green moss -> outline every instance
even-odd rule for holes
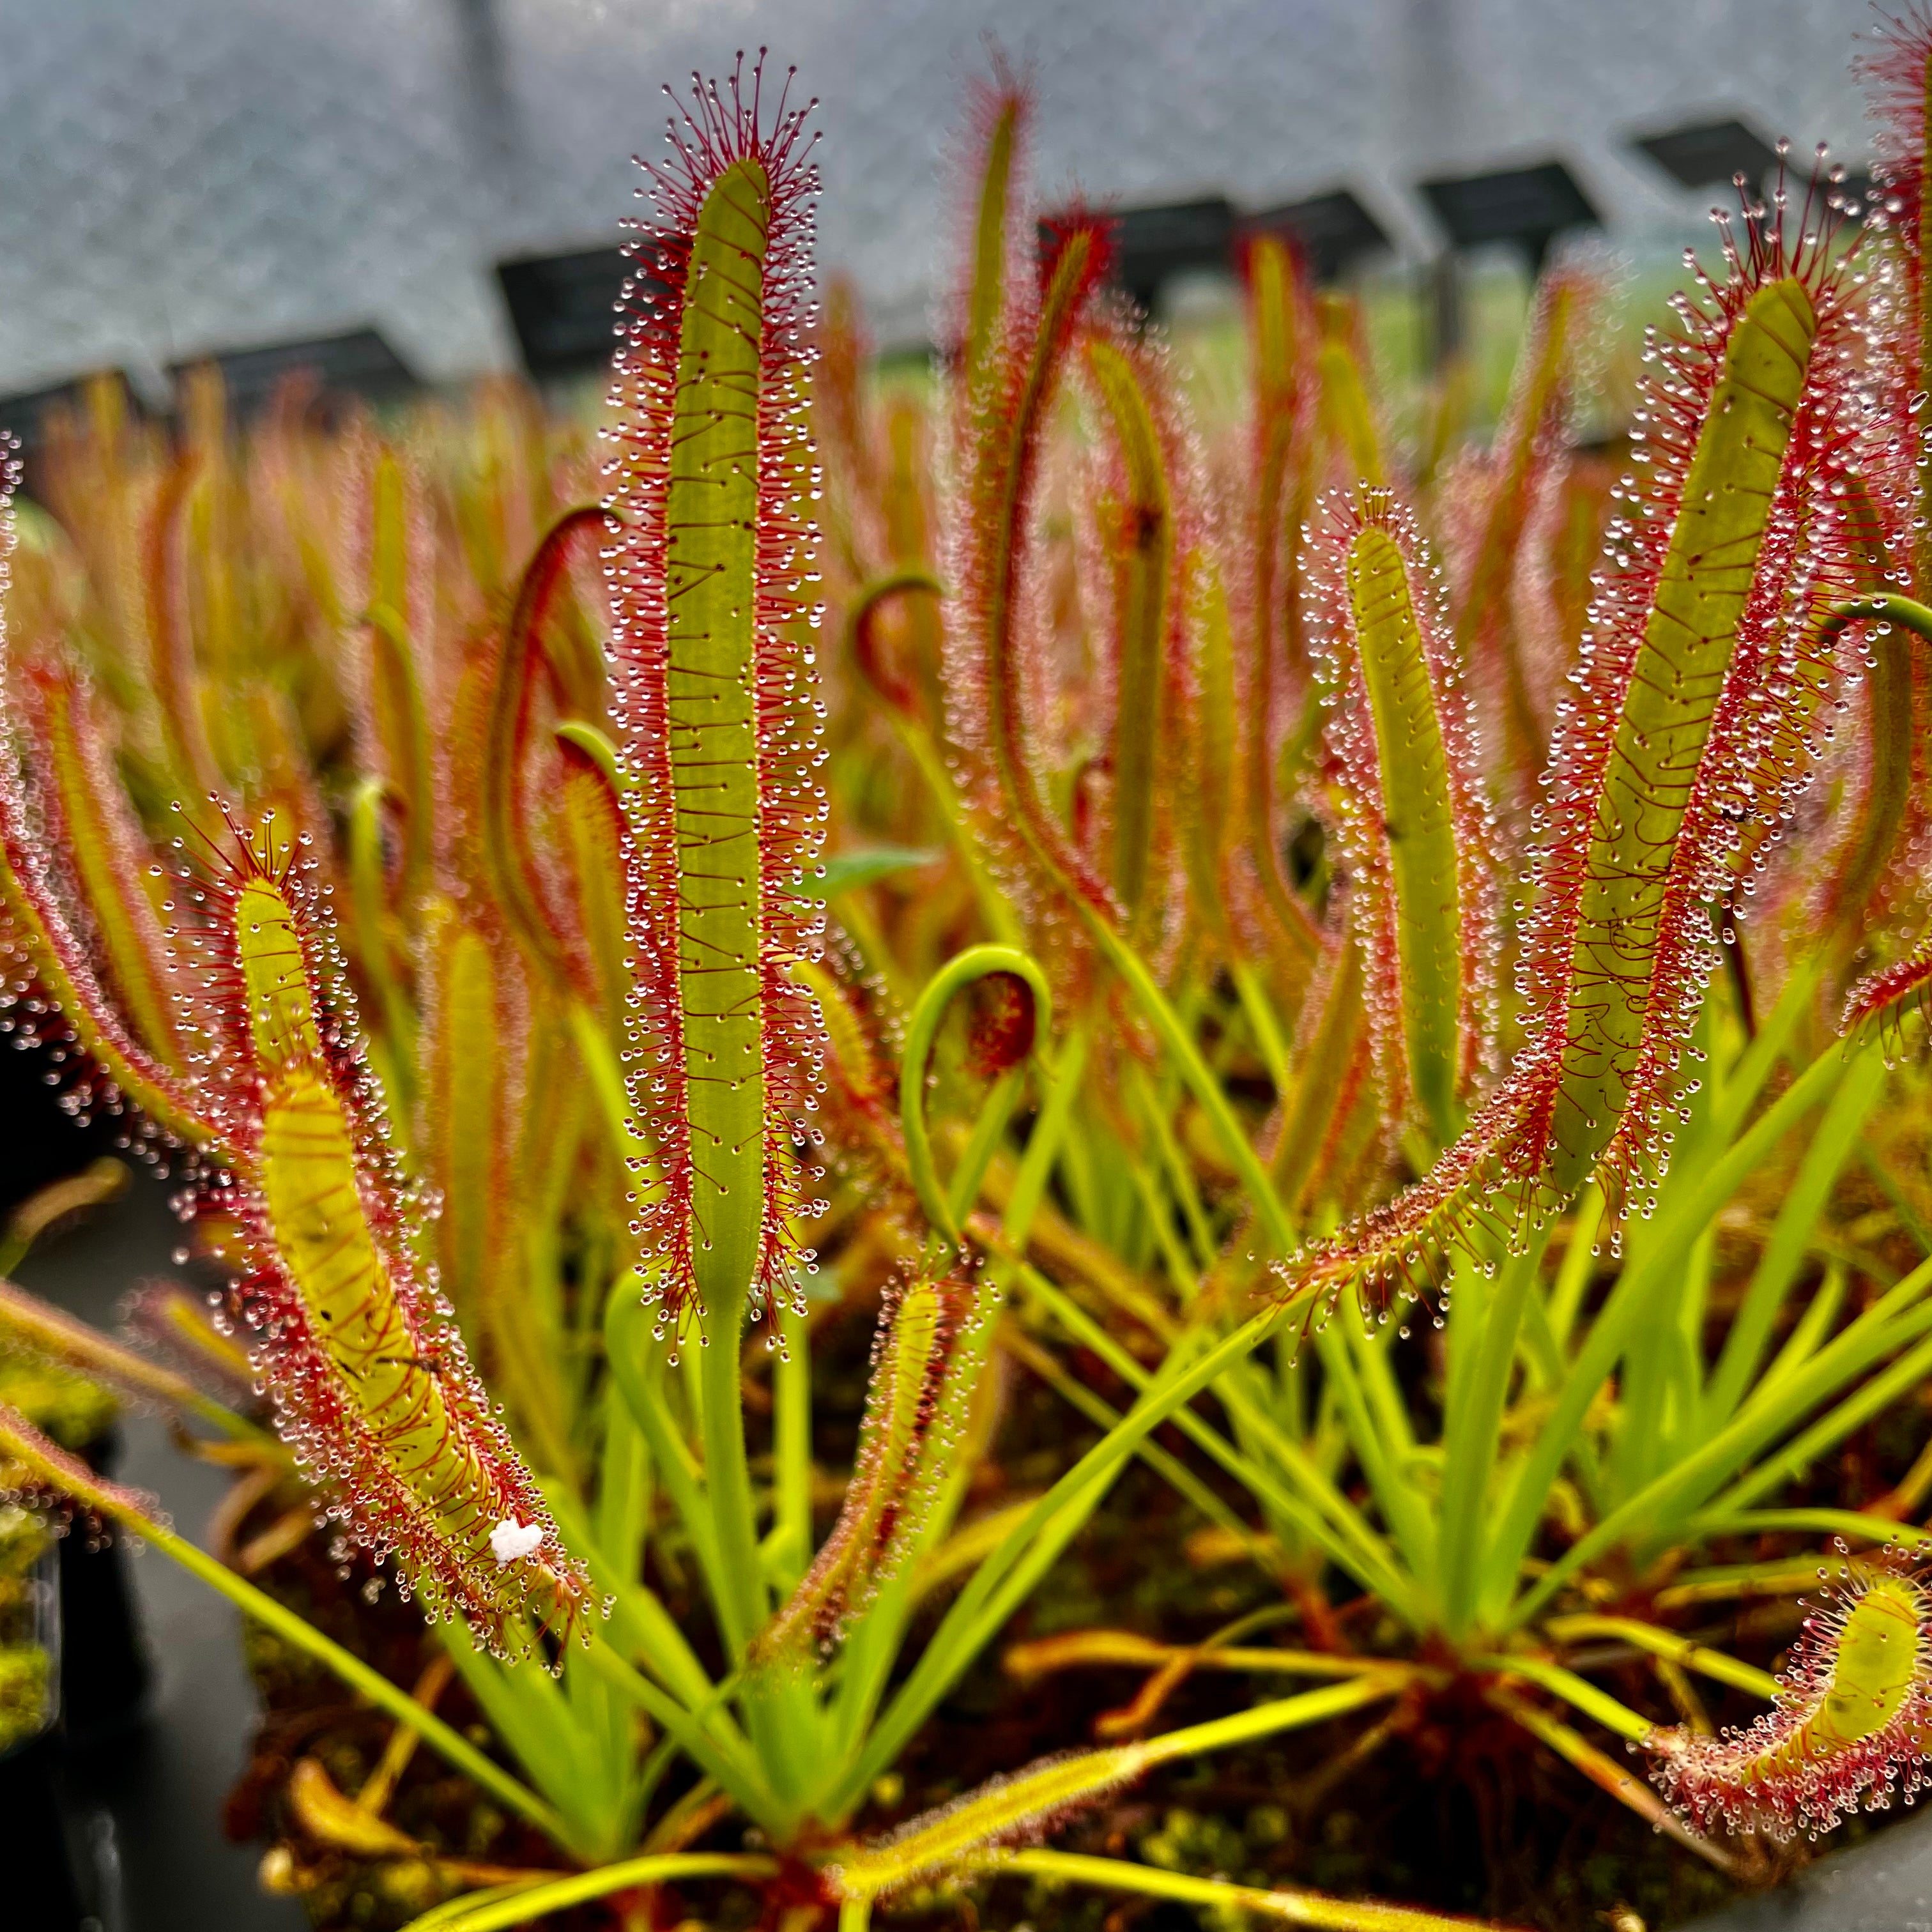
[[[35,1736],[43,1727],[47,1718],[50,1660],[46,1652],[36,1646],[0,1649],[0,1754]]]
[[[48,1717],[50,1656],[32,1638],[37,1634],[31,1579],[32,1570],[49,1546],[50,1537],[40,1518],[19,1506],[0,1507],[0,1754],[38,1733]]]
[[[50,1538],[43,1521],[34,1514],[16,1504],[0,1506],[0,1579],[11,1582],[24,1579],[46,1550]]]
[[[115,1397],[97,1384],[66,1370],[22,1358],[0,1358],[0,1400],[20,1412],[28,1422],[68,1450],[77,1452],[99,1441],[113,1423],[118,1409]]]

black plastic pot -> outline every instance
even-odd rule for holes
[[[36,1730],[0,1756],[0,1924],[23,1932],[74,1932],[100,1922],[93,1911],[92,1875],[74,1856],[74,1843],[62,1798],[62,1746],[58,1725],[63,1646],[56,1545],[50,1545],[39,1557],[28,1583],[28,1630],[10,1629],[9,1642],[28,1642],[45,1654],[49,1666]]]
[[[75,1932],[86,1922],[99,1924],[87,1910],[58,1798],[58,1750],[51,1730],[0,1757],[0,1861],[4,1861],[4,1879],[0,1880],[0,1921],[16,1932]]]
[[[122,1736],[142,1719],[154,1678],[152,1661],[141,1630],[122,1534],[100,1526],[92,1535],[78,1524],[58,1545],[62,1637],[60,1678],[62,1728],[70,1744],[86,1750]],[[88,1448],[85,1458],[98,1474],[110,1477],[120,1461],[121,1442],[117,1430]]]

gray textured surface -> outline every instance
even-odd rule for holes
[[[1821,1861],[1806,1870],[1796,1883],[1772,1894],[1742,1902],[1682,1928],[1684,1932],[1932,1932],[1932,1813],[1923,1813],[1894,1825],[1880,1839]]]
[[[988,34],[1034,71],[1042,100],[1036,151],[1042,184],[1105,199],[1158,200],[1216,188],[1258,205],[1348,182],[1412,251],[1436,245],[1415,180],[1561,154],[1632,245],[1650,250],[1699,238],[1708,193],[1680,192],[1624,145],[1628,134],[1684,117],[1742,110],[1765,129],[1862,157],[1868,142],[1846,64],[1864,0],[138,0],[0,1],[0,393],[116,363],[154,372],[190,354],[376,324],[424,376],[444,379],[510,360],[511,340],[488,265],[502,255],[605,241],[631,206],[631,153],[658,143],[665,111],[659,86],[766,40],[821,100],[824,257],[857,274],[888,337],[918,336],[947,266],[956,190],[943,165]]]

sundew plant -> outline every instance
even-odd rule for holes
[[[196,378],[175,437],[128,420],[107,385],[58,421],[9,528],[0,881],[14,1038],[40,1048],[65,1106],[168,1177],[210,1298],[151,1285],[117,1340],[0,1286],[0,1348],[164,1408],[237,1479],[210,1554],[1,1406],[8,1486],[52,1520],[118,1525],[196,1572],[278,1648],[342,1679],[385,1726],[375,1762],[298,1754],[265,1874],[328,1914],[331,1871],[373,1872],[387,1922],[461,1932],[529,1923],[840,1924],[1011,1894],[1072,1914],[1073,1887],[1313,1925],[1423,1932],[1471,1904],[1562,1923],[1569,1894],[1377,1900],[1377,1874],[1334,1888],[1127,1826],[1131,1795],[1243,1753],[1316,1816],[1380,1768],[1404,1788],[1480,1775],[1623,1810],[1736,1884],[1788,1870],[1792,1838],[1916,1793],[1932,1754],[1924,1400],[1932,1367],[1932,1104],[1921,1055],[1931,958],[1925,177],[1932,26],[1888,20],[1864,62],[1885,146],[1867,200],[1820,158],[1720,216],[1716,247],[1648,343],[1627,441],[1576,444],[1617,295],[1608,263],[1574,254],[1544,275],[1494,436],[1473,435],[1453,362],[1403,442],[1357,308],[1270,233],[1245,244],[1240,407],[1202,410],[1178,352],[1114,292],[1105,210],[1037,206],[1024,166],[1034,98],[1000,64],[970,109],[959,270],[929,380],[881,380],[849,291],[815,285],[812,113],[761,61],[680,104],[637,234],[603,424],[594,442],[514,389],[326,427],[294,390],[245,430]],[[1131,1700],[976,1781],[927,1749],[989,1682],[1057,1702],[1092,1670],[1136,1673]],[[1186,1525],[1095,1617],[1064,1606],[1130,1480]],[[400,1594],[434,1634],[412,1684],[377,1667],[376,1610]],[[467,1796],[460,1833],[406,1810],[404,1780],[425,1759]],[[354,1589],[328,1616],[287,1565],[311,1545]],[[850,1310],[876,1322],[860,1396],[836,1339]],[[1215,1620],[1172,1568],[1243,1576]],[[1023,1443],[1018,1390],[1054,1405]]]

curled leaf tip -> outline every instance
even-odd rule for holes
[[[1885,1810],[1897,1798],[1910,1804],[1926,1784],[1924,1766],[1932,1758],[1932,1599],[1918,1577],[1900,1569],[1844,1584],[1810,1610],[1784,1672],[1775,1706],[1748,1727],[1708,1736],[1682,1728],[1658,1732],[1647,1742],[1658,1786],[1701,1832],[1719,1820],[1735,1831],[1754,1830],[1783,1840],[1802,1832],[1815,1838],[1856,1809]]]
[[[1912,1011],[1926,1012],[1928,998],[1932,998],[1932,944],[1919,947],[1907,958],[1860,979],[1847,992],[1840,1016],[1840,1031],[1850,1039],[1876,1034],[1895,1058],[1902,1048],[1904,1022]]]

